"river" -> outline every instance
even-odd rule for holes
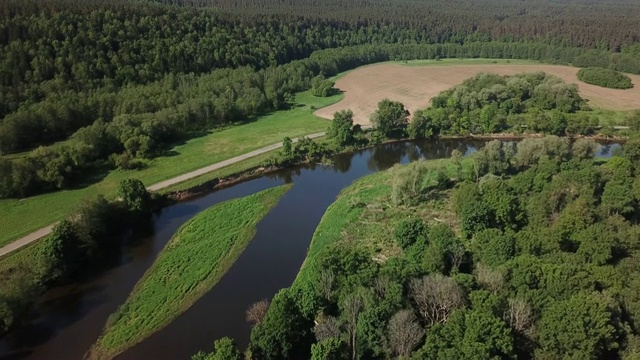
[[[308,165],[291,168],[168,206],[155,214],[146,228],[146,234],[132,235],[122,252],[108,269],[82,283],[55,289],[46,294],[43,304],[35,310],[29,322],[0,341],[0,359],[81,359],[98,337],[107,319],[125,300],[135,284],[153,262],[158,253],[181,225],[199,212],[222,201],[247,195],[275,186],[291,182],[295,184],[274,209],[258,224],[256,236],[229,271],[216,286],[171,324],[121,355],[117,359],[186,359],[199,350],[212,351],[214,339],[230,335],[242,348],[248,344],[250,327],[245,321],[245,310],[253,303],[262,299],[271,299],[276,292],[292,283],[303,261],[314,231],[326,209],[335,199],[341,190],[357,179],[371,173],[389,168],[397,163],[405,163],[422,158],[432,159],[449,157],[454,148],[467,155],[475,151],[485,141],[464,139],[460,140],[427,140],[386,144],[354,153],[337,155],[333,166]],[[600,147],[597,157],[609,157],[618,144],[613,143]]]

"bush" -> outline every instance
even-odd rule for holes
[[[412,245],[419,239],[426,240],[427,224],[421,219],[415,218],[405,220],[398,224],[395,230],[395,236],[396,240],[401,247],[405,249]]]
[[[633,87],[633,84],[631,80],[628,76],[613,70],[601,68],[585,68],[578,71],[577,75],[578,79],[589,84],[615,89],[628,89]]]

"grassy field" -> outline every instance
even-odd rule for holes
[[[201,212],[181,227],[161,252],[154,263],[140,280],[125,303],[116,313],[111,316],[102,334],[90,352],[90,358],[97,359],[111,358],[139,342],[168,324],[191,306],[217,283],[236,260],[254,236],[256,225],[277,203],[292,185],[285,185],[260,192],[250,196],[221,203]]]
[[[173,148],[170,156],[159,157],[151,161],[146,169],[135,171],[112,171],[98,182],[83,188],[50,193],[19,200],[13,199],[0,199],[0,246],[61,219],[77,207],[83,199],[100,194],[107,196],[114,194],[120,181],[124,179],[134,177],[143,181],[147,186],[197,169],[221,161],[279,142],[286,136],[295,137],[325,130],[329,125],[327,121],[313,115],[312,107],[316,109],[339,101],[344,96],[340,94],[326,98],[313,97],[309,93],[299,93],[296,98],[298,106],[286,111],[280,111],[261,117],[250,123],[215,131],[208,135],[192,139],[183,144]]]

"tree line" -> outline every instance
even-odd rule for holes
[[[314,250],[292,288],[281,290],[272,300],[267,311],[251,308],[257,323],[253,328],[248,353],[255,359],[309,358],[314,359],[381,359],[400,358],[423,359],[456,358],[632,358],[638,354],[638,293],[637,289],[639,248],[637,217],[640,212],[640,183],[635,176],[640,162],[640,141],[630,141],[617,156],[602,164],[591,159],[598,144],[586,139],[570,143],[567,139],[553,136],[514,143],[492,141],[474,155],[471,163],[461,163],[460,154],[452,154],[451,167],[435,169],[425,162],[417,162],[391,171],[388,191],[375,184],[362,188],[338,207],[329,208],[359,226],[373,220],[384,223],[389,232],[360,239],[346,228],[332,230],[339,238]],[[200,353],[196,359],[235,359],[240,357],[229,338],[216,342],[216,351],[208,356]],[[452,221],[432,221],[431,216],[439,217],[453,215]],[[394,251],[380,254],[380,240]],[[359,208],[366,218],[350,218]],[[394,216],[399,210],[414,216]],[[421,216],[428,207],[430,217]],[[386,205],[383,214],[375,209]]]

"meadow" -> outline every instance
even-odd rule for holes
[[[126,302],[109,319],[102,334],[90,352],[90,358],[95,359],[111,358],[144,339],[168,324],[185,311],[214,286],[231,267],[254,236],[256,226],[269,212],[293,185],[285,185],[257,193],[243,198],[232,200],[219,204],[199,213],[180,228],[160,253],[154,263],[136,285]]]

